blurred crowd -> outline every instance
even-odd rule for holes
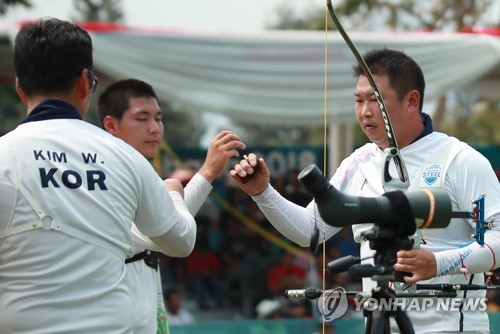
[[[334,260],[347,255],[359,256],[359,245],[354,242],[350,228],[345,228],[325,243],[325,263],[322,246],[316,254],[306,248],[301,248],[286,239],[268,222],[251,198],[228,182],[222,185],[225,199],[233,209],[256,223],[267,232],[289,244],[291,248],[285,249],[261,235],[219,206],[216,201],[209,198],[196,217],[198,229],[196,245],[191,255],[186,258],[171,258],[161,254],[161,265],[163,284],[168,308],[169,291],[175,290],[176,295],[196,301],[197,309],[202,310],[230,308],[239,308],[245,317],[262,319],[320,317],[314,304],[308,300],[287,300],[284,296],[284,290],[314,287],[329,289],[343,286],[346,290],[353,291],[361,290],[361,281],[351,279],[347,273],[331,274],[325,272],[324,283],[322,273],[325,265]],[[271,180],[272,186],[298,205],[305,206],[313,199],[297,179],[298,171],[293,170],[285,177]],[[500,311],[500,293],[496,290],[488,290],[488,311]],[[172,176],[180,179],[186,184],[192,176],[191,172],[184,170],[177,170]],[[496,270],[490,277],[492,284],[500,284],[500,271]],[[352,309],[348,309],[347,315],[363,316]],[[220,194],[221,184],[216,189]],[[299,248],[301,253],[294,252]],[[195,321],[191,319],[187,323]]]
[[[199,310],[231,308],[241,308],[242,314],[249,318],[268,318],[267,309],[260,304],[260,315],[258,306],[262,301],[281,306],[272,316],[290,318],[312,317],[313,313],[310,301],[290,301],[284,299],[284,291],[288,289],[302,289],[308,287],[322,288],[323,256],[322,247],[316,255],[306,248],[301,248],[286,239],[268,222],[252,199],[245,193],[229,184],[224,184],[225,198],[232,208],[252,221],[273,236],[286,242],[289,247],[285,249],[261,235],[226,211],[220,208],[216,202],[209,198],[196,217],[198,230],[195,250],[186,258],[173,258],[161,255],[161,266],[164,292],[176,288],[184,297],[195,301]],[[298,171],[293,170],[285,177],[272,180],[272,185],[289,199],[297,204],[305,206],[313,199],[297,179]],[[358,245],[353,242],[351,229],[344,230],[325,244],[326,263],[343,256],[359,254]],[[359,288],[360,282],[353,281],[345,274],[325,275],[325,288],[340,286]],[[182,179],[183,184],[189,180],[190,174],[183,170],[178,170],[171,176]],[[216,187],[219,194],[221,187]]]

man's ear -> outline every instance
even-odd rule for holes
[[[88,70],[84,68],[81,73],[77,78],[76,80],[74,89],[75,89],[79,99],[83,100],[87,98],[92,94],[90,86],[91,86],[89,79]]]
[[[410,111],[414,111],[420,113],[420,93],[416,90],[411,90],[408,94],[408,108]]]
[[[115,117],[108,115],[104,117],[103,122],[103,128],[108,132],[114,135],[116,135],[118,130],[118,121]]]
[[[16,77],[15,85],[17,93],[19,97],[23,104],[27,105],[27,99],[26,95],[22,89],[19,84],[18,78]]]

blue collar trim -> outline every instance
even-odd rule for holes
[[[35,107],[32,111],[21,123],[22,124],[35,121],[39,121],[57,119],[77,119],[82,120],[80,113],[70,104],[64,101],[55,99],[44,99],[40,104]]]
[[[420,135],[411,143],[413,143],[430,134],[433,132],[433,128],[432,121],[431,117],[427,114],[426,113],[422,113],[422,120],[424,125],[424,129]]]

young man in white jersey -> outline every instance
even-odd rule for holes
[[[115,82],[106,88],[99,98],[98,105],[99,118],[104,129],[129,144],[147,158],[151,158],[158,152],[160,143],[164,136],[163,113],[159,106],[157,95],[150,85],[142,81],[134,79],[128,79]],[[135,302],[134,313],[135,324],[133,333],[144,334],[164,333],[168,331],[168,326],[162,292],[157,252],[161,250],[133,226],[132,235],[135,245],[135,255],[127,260],[127,278],[132,298]],[[226,166],[230,158],[239,156],[237,149],[244,149],[245,145],[240,140],[239,136],[229,131],[221,131],[210,144],[205,161],[199,171],[191,178],[184,191],[185,202],[191,214],[195,215],[205,201],[212,188],[211,184]],[[164,253],[168,256],[176,254]]]
[[[99,128],[83,121],[98,80],[93,73],[92,41],[87,32],[72,23],[55,19],[44,19],[23,26],[16,37],[14,52],[17,91],[23,103],[27,105],[27,116],[17,128],[0,139],[0,333],[130,333],[133,327],[133,304],[125,278],[125,259],[134,254],[134,246],[130,232],[132,222],[164,252],[186,257],[194,248],[196,225],[183,200],[183,188],[178,180],[163,181],[144,157],[127,144]]]
[[[405,53],[384,48],[370,51],[365,55],[364,59],[371,71],[384,99],[400,150],[401,155],[408,171],[411,183],[410,189],[437,186],[445,189],[450,196],[454,211],[468,211],[472,209],[471,202],[486,193],[485,217],[487,221],[496,221],[491,229],[485,232],[485,245],[481,246],[470,237],[474,230],[473,223],[465,219],[452,219],[447,228],[422,230],[426,244],[409,252],[399,250],[394,270],[411,273],[413,277],[404,277],[407,283],[429,283],[484,284],[484,273],[497,268],[500,252],[500,187],[490,163],[480,153],[454,138],[433,131],[430,117],[422,112],[425,83],[423,74],[417,63]],[[389,147],[384,120],[372,88],[360,67],[356,66],[353,73],[357,79],[354,95],[356,116],[359,124],[371,142],[358,149],[342,162],[329,182],[340,191],[353,196],[378,197],[385,192],[381,178],[384,161],[383,149]],[[315,224],[321,232],[325,230],[327,240],[340,229],[328,226],[324,228],[314,201],[305,208],[293,204],[286,200],[269,185],[269,171],[263,159],[249,153],[249,158],[241,161],[230,172],[231,177],[241,189],[250,194],[271,223],[285,236],[302,246],[308,246]],[[459,308],[456,312],[429,308],[425,311],[414,311],[408,312],[416,333],[489,333],[488,317],[484,309],[468,311]],[[355,240],[361,244],[361,257],[373,255],[368,242],[360,237],[361,233],[371,228],[372,224],[352,225]],[[440,172],[435,184],[425,176],[427,165],[436,165]],[[459,297],[480,298],[486,296],[484,291],[459,292]],[[363,281],[364,290],[369,290],[376,284],[366,277]],[[391,164],[391,175],[396,175],[395,167]],[[248,178],[246,183],[241,182],[243,178]]]

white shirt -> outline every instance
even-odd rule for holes
[[[142,334],[155,334],[157,327],[157,308],[165,309],[162,293],[160,272],[146,265],[143,260],[138,260],[127,264],[127,270],[126,277],[130,292],[131,297],[134,302],[134,329],[133,333]],[[190,213],[194,216],[198,211],[212,189],[212,186],[204,177],[197,173],[193,177],[184,189],[184,201]],[[135,253],[143,252],[146,249],[157,251],[162,251],[149,238],[140,232],[133,223],[132,230],[132,236],[135,248]],[[176,204],[183,201],[182,197],[172,194]],[[191,231],[182,231],[179,233],[180,239],[184,235],[189,235]],[[167,317],[168,324],[171,323],[170,317]],[[172,255],[166,252],[165,255]]]
[[[457,267],[451,275],[437,277],[420,283],[469,283],[470,274],[476,273],[473,283],[482,284],[482,273],[499,266],[494,261],[493,251],[496,258],[500,257],[500,225],[486,232],[485,241],[491,247],[481,247],[470,238],[472,223],[462,219],[453,219],[447,228],[422,230],[424,237],[429,243],[424,247],[435,252],[439,274],[440,268],[460,257],[461,252],[470,248],[471,252],[464,262],[470,269],[466,279]],[[460,211],[472,210],[471,201],[476,199],[482,194],[487,194],[485,218],[489,220],[496,216],[497,223],[500,219],[500,186],[488,160],[472,148],[459,153],[451,163],[446,174],[445,187],[449,194],[454,207]],[[338,232],[340,228],[324,226],[314,202],[310,203],[306,209],[286,201],[272,187],[268,187],[262,194],[252,197],[269,220],[280,232],[293,241],[303,246],[309,245],[313,224],[317,225],[320,231],[325,230],[326,240]],[[368,197],[379,197],[385,192],[382,185],[381,172],[384,161],[383,152],[372,142],[358,149],[342,162],[330,181],[338,190],[350,195]],[[453,139],[441,133],[433,132],[399,151],[405,163],[411,180],[416,179],[422,165],[438,149]],[[459,331],[461,312],[432,312],[409,313],[416,333]],[[479,312],[464,312],[463,329],[467,331],[489,332],[488,314]],[[357,224],[352,226],[354,237],[357,242],[361,242],[361,258],[373,254],[368,243],[361,241],[360,234],[374,226],[370,224]],[[363,279],[364,290],[370,290],[375,284],[371,279]],[[484,291],[468,291],[466,296],[485,296]],[[395,166],[391,164],[391,175],[397,177]]]
[[[6,236],[0,240],[0,332],[5,333],[104,333],[131,333],[133,314],[133,305],[125,279],[125,258],[133,254],[133,245],[130,231],[132,220],[144,234],[153,237],[163,236],[178,224],[194,224],[194,218],[179,214],[161,180],[147,160],[131,147],[102,130],[81,120],[69,119],[55,119],[25,123],[0,139],[0,233],[34,225],[44,226]]]

